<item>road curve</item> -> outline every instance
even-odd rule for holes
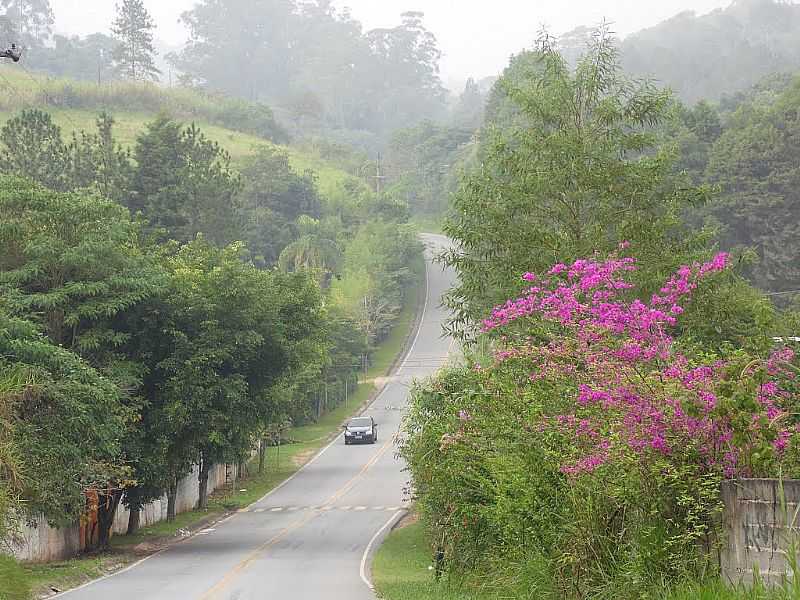
[[[214,526],[211,530],[173,546],[121,572],[59,596],[69,600],[261,600],[288,597],[300,600],[373,600],[375,596],[369,585],[369,556],[378,540],[402,510],[407,477],[396,454],[395,442],[412,380],[432,374],[447,359],[452,343],[440,335],[444,313],[439,301],[452,282],[453,275],[431,261],[431,257],[446,245],[445,237],[426,235],[427,290],[424,312],[412,346],[395,374],[365,414],[373,415],[379,425],[379,442],[374,445],[345,446],[341,435],[322,451],[290,480],[245,510]]]

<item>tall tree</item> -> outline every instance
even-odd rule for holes
[[[445,229],[456,245],[444,260],[458,271],[459,282],[447,297],[447,304],[455,313],[449,327],[463,335],[506,298],[518,291],[514,283],[522,272],[547,270],[548,265],[612,249],[625,240],[631,242],[656,272],[693,249],[694,237],[681,234],[679,214],[689,203],[706,197],[704,190],[685,185],[672,176],[673,153],[669,147],[657,147],[650,128],[667,117],[671,96],[646,84],[632,84],[620,73],[613,38],[601,30],[573,73],[548,36],[541,38],[535,51],[517,57],[497,85],[489,109],[478,170],[464,178]]]
[[[297,219],[303,215],[314,218],[320,218],[322,205],[313,172],[299,174],[292,170],[287,153],[275,147],[265,145],[258,148],[256,153],[245,165],[243,171],[243,188],[240,199],[244,224],[244,236],[254,260],[261,265],[275,265],[282,250],[298,238]]]
[[[153,43],[153,32],[155,25],[142,0],[122,0],[121,4],[116,4],[117,14],[112,26],[112,31],[117,42],[113,55],[116,72],[120,78],[136,81],[147,80],[157,80],[160,72],[156,67],[154,58],[156,53]]]
[[[0,0],[0,7],[3,11],[4,28],[10,30],[6,33],[16,36],[9,41],[16,42],[24,47],[40,49],[49,40],[54,22],[54,16],[49,0]]]
[[[0,132],[0,140],[4,146],[0,168],[3,173],[24,177],[55,190],[64,190],[67,186],[67,168],[69,157],[69,151],[62,138],[60,127],[54,124],[50,115],[38,109],[25,109],[17,116],[7,121]]]
[[[100,114],[96,120],[97,133],[92,134],[84,132],[79,134],[73,133],[73,140],[69,147],[70,160],[68,176],[70,189],[95,187],[102,197],[110,198],[122,203],[129,191],[133,168],[130,157],[130,151],[116,143],[113,136],[114,118],[105,112]]]
[[[134,152],[136,167],[133,174],[131,192],[126,202],[133,212],[141,211],[154,227],[165,229],[170,236],[184,243],[195,238],[199,232],[220,246],[230,242],[239,234],[235,198],[240,186],[239,176],[232,170],[228,153],[215,142],[211,141],[193,124],[186,127],[162,114],[154,120],[138,138]]]
[[[13,316],[28,317],[39,325],[53,343],[78,353],[90,360],[95,367],[102,367],[113,359],[113,351],[124,339],[113,326],[113,318],[156,292],[159,286],[150,263],[139,249],[139,226],[131,221],[127,210],[113,201],[82,193],[56,193],[20,179],[7,177],[0,179],[0,209],[4,217],[0,225],[0,287],[8,310]]]

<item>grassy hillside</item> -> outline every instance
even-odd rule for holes
[[[157,113],[164,112],[178,120],[197,123],[208,137],[217,142],[230,153],[234,164],[241,165],[258,145],[279,143],[287,152],[292,166],[298,173],[309,169],[317,173],[320,192],[328,198],[335,198],[344,193],[344,184],[354,177],[321,159],[316,153],[285,145],[286,137],[267,106],[227,98],[208,95],[182,88],[166,88],[144,83],[110,83],[101,85],[65,79],[57,79],[32,73],[17,65],[0,66],[0,126],[23,108],[39,108],[50,113],[61,128],[65,139],[69,139],[74,130],[94,131],[94,122],[99,112],[106,111],[116,119],[115,138],[125,146],[132,146],[138,134]]]

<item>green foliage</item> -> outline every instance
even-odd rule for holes
[[[7,373],[9,369],[29,373],[29,382],[25,383],[13,410],[13,428],[14,442],[24,475],[24,508],[30,514],[44,513],[51,522],[60,525],[70,524],[83,512],[85,505],[84,490],[93,487],[119,483],[127,474],[118,461],[120,454],[119,439],[131,414],[123,407],[120,389],[72,352],[56,346],[40,334],[33,324],[0,313],[0,372]]]
[[[254,156],[248,160],[242,172],[243,189],[239,199],[244,221],[244,237],[256,261],[263,265],[275,265],[282,251],[300,237],[296,222],[301,215],[318,219],[321,215],[321,202],[313,173],[308,170],[299,176],[291,167],[286,152],[275,147],[264,145],[259,147]]]
[[[30,587],[26,579],[24,571],[18,563],[11,557],[0,555],[0,600],[29,600],[30,596]]]
[[[558,429],[541,425],[567,409],[570,387],[553,382],[526,386],[529,372],[522,360],[485,367],[453,369],[416,388],[405,427],[408,435],[401,450],[411,466],[418,507],[427,522],[431,542],[445,551],[447,569],[454,578],[484,579],[487,590],[529,590],[534,598],[583,598],[646,597],[665,583],[693,579],[713,571],[711,555],[717,536],[716,523],[721,510],[718,476],[700,473],[690,457],[671,457],[652,465],[635,459],[571,480],[559,470],[569,445]]]
[[[771,102],[750,102],[743,105],[732,115],[719,139],[711,151],[707,174],[708,180],[722,187],[721,199],[710,208],[711,214],[723,225],[722,244],[727,247],[749,247],[756,250],[761,260],[748,270],[749,277],[759,288],[774,291],[795,290],[798,274],[796,260],[798,249],[798,234],[795,217],[799,186],[796,165],[800,150],[797,139],[800,135],[800,121],[797,116],[800,105],[800,81],[796,81]]]
[[[517,56],[496,86],[487,108],[487,123],[482,135],[480,167],[465,176],[453,202],[453,212],[443,229],[457,244],[444,261],[456,269],[461,280],[446,299],[454,314],[449,328],[461,333],[516,291],[519,274],[530,270],[541,272],[552,264],[614,249],[621,241],[629,241],[651,271],[642,275],[645,279],[666,272],[701,246],[702,236],[691,235],[681,222],[682,210],[706,199],[707,190],[690,186],[673,175],[674,148],[656,145],[655,127],[669,116],[670,95],[647,84],[632,83],[620,74],[613,42],[605,31],[598,31],[592,46],[573,73],[547,37],[540,40],[537,50]]]
[[[0,139],[5,146],[2,158],[2,173],[23,176],[55,190],[64,190],[67,184],[66,177],[69,151],[62,139],[60,128],[53,123],[49,114],[37,109],[26,109],[18,116],[7,122],[0,133]]]
[[[70,146],[70,160],[69,171],[71,188],[95,188],[103,198],[109,198],[121,203],[129,189],[133,170],[129,152],[116,143],[113,136],[114,118],[105,112],[100,114],[96,121],[98,133],[90,134],[83,131],[78,135],[73,132],[73,140]]]
[[[403,298],[403,291],[411,280],[412,274],[409,268],[413,258],[421,251],[415,232],[410,226],[376,221],[370,221],[360,228],[345,249],[343,278],[333,282],[331,293],[336,302],[342,306],[349,315],[360,323],[360,327],[370,344],[383,339],[399,313]]]
[[[143,80],[157,80],[159,72],[154,63],[155,50],[153,44],[153,31],[156,25],[141,0],[123,0],[116,6],[117,14],[112,26],[112,31],[117,42],[113,52],[114,68],[118,77],[134,81]]]
[[[21,507],[19,495],[23,487],[23,474],[20,460],[15,442],[14,423],[14,417],[20,397],[29,383],[30,374],[19,366],[1,365],[0,370],[0,539],[7,539],[9,530],[13,530],[16,523],[16,517]]]
[[[229,155],[215,142],[210,141],[194,124],[186,127],[162,114],[154,120],[138,138],[134,154],[136,164],[127,203],[131,211],[141,211],[154,227],[165,229],[169,236],[181,242],[188,242],[200,232],[216,244],[223,245],[234,240],[238,232],[234,198],[240,187],[239,176],[231,168]]]
[[[115,143],[113,136],[114,119],[106,113],[101,113],[96,121],[97,133],[93,134],[81,131],[79,135],[73,131],[72,143],[64,144],[60,128],[53,123],[51,115],[38,109],[26,109],[5,124],[0,135],[4,147],[4,173],[26,178],[51,189],[61,191],[93,187],[105,197],[120,201],[128,189],[132,169],[129,154]]]
[[[290,368],[302,370],[322,363],[325,345],[321,299],[317,286],[306,275],[287,275],[259,270],[242,260],[244,250],[238,243],[221,250],[200,239],[184,246],[164,263],[171,280],[165,293],[132,315],[128,325],[132,337],[125,351],[143,363],[143,439],[135,445],[139,501],[151,495],[147,489],[162,489],[185,473],[193,463],[207,467],[216,462],[240,460],[249,450],[259,427],[271,423],[273,388]]]
[[[131,221],[126,209],[111,201],[87,194],[54,192],[15,178],[3,178],[0,182],[0,212],[5,216],[0,223],[0,284],[6,305],[12,314],[37,321],[52,342],[98,361],[125,340],[112,326],[113,318],[150,296],[158,287],[152,268],[139,249],[139,226]]]

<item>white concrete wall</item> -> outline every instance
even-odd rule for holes
[[[80,553],[80,529],[78,524],[65,528],[52,528],[42,516],[34,524],[24,524],[8,545],[13,555],[19,560],[27,562],[43,562],[63,560],[73,557]],[[176,513],[180,514],[194,509],[198,501],[198,476],[199,470],[196,466],[193,471],[179,481],[176,500]],[[167,509],[167,498],[165,494],[161,499],[156,500],[143,508],[140,515],[140,527],[148,526],[166,519]],[[208,488],[209,494],[233,480],[237,474],[237,466],[221,464],[213,466],[209,474]],[[116,514],[113,526],[114,534],[124,534],[127,530],[129,511],[121,502]]]

